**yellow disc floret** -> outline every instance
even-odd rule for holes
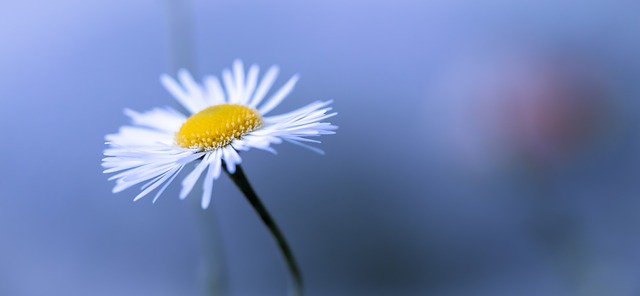
[[[184,148],[197,148],[201,151],[209,151],[229,145],[235,139],[239,139],[250,132],[261,126],[263,120],[257,110],[242,105],[230,104],[222,104],[209,107],[191,116],[181,127],[174,137],[177,145]]]

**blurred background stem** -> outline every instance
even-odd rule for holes
[[[197,280],[199,288],[198,291],[200,295],[213,296],[226,295],[226,272],[220,233],[216,217],[211,210],[203,210],[201,207],[200,199],[196,198],[191,198],[188,204],[194,214],[198,227],[197,231],[200,242],[200,258],[197,268]]]
[[[226,294],[225,264],[223,258],[223,253],[218,224],[215,216],[211,210],[207,211],[201,208],[200,199],[192,198],[188,204],[194,215],[198,228],[197,232],[200,242],[200,258],[197,268],[197,279],[200,295],[214,296]],[[196,64],[191,7],[193,1],[187,0],[163,0],[167,23],[167,43],[170,74],[175,74],[178,70],[183,68],[189,70],[195,77],[199,77]]]
[[[192,4],[192,0],[163,0],[167,23],[167,36],[168,46],[169,66],[172,73],[175,73],[178,69],[185,68],[191,72],[194,77],[198,77],[196,66],[195,49],[192,29],[191,12],[190,8]]]

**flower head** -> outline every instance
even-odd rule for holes
[[[271,146],[286,141],[322,153],[320,149],[310,146],[305,143],[321,143],[311,137],[335,133],[336,126],[322,121],[337,114],[329,113],[331,101],[317,101],[301,108],[281,115],[268,115],[293,89],[298,79],[297,75],[292,77],[278,90],[267,96],[278,75],[278,68],[273,65],[259,81],[259,67],[253,64],[246,74],[242,62],[236,59],[232,71],[225,69],[222,74],[222,84],[215,75],[205,77],[202,84],[197,83],[186,70],[179,70],[177,81],[166,75],[160,78],[165,87],[190,114],[186,115],[170,107],[156,108],[142,113],[126,109],[124,113],[132,119],[132,124],[121,127],[118,133],[106,135],[108,147],[104,152],[105,157],[103,161],[104,173],[117,173],[108,179],[117,181],[112,192],[116,193],[143,182],[142,190],[133,200],[137,200],[157,189],[154,202],[189,163],[196,162],[195,168],[182,179],[181,199],[186,198],[202,175],[206,175],[203,184],[202,208],[207,208],[210,203],[213,183],[220,175],[223,164],[229,173],[233,174],[242,160],[238,152],[255,148],[276,153]]]

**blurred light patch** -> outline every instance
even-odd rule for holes
[[[438,119],[438,125],[444,127],[445,140],[452,148],[450,157],[453,161],[472,170],[489,171],[512,166],[524,166],[534,170],[546,170],[565,166],[597,145],[597,141],[607,140],[606,134],[613,128],[617,105],[616,93],[611,82],[613,78],[600,60],[581,52],[578,48],[549,50],[533,46],[503,46],[471,52],[465,52],[453,57],[441,80],[430,86],[435,87],[437,99],[444,102],[444,112]]]

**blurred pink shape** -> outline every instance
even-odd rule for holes
[[[601,131],[607,117],[609,89],[605,79],[606,73],[595,66],[595,60],[576,57],[573,52],[548,54],[544,52],[518,50],[499,55],[470,59],[466,57],[457,71],[443,84],[445,91],[439,98],[454,98],[452,116],[443,118],[446,125],[451,126],[455,150],[466,156],[467,164],[481,164],[483,170],[492,169],[515,164],[537,169],[547,169],[568,163],[589,146]]]

